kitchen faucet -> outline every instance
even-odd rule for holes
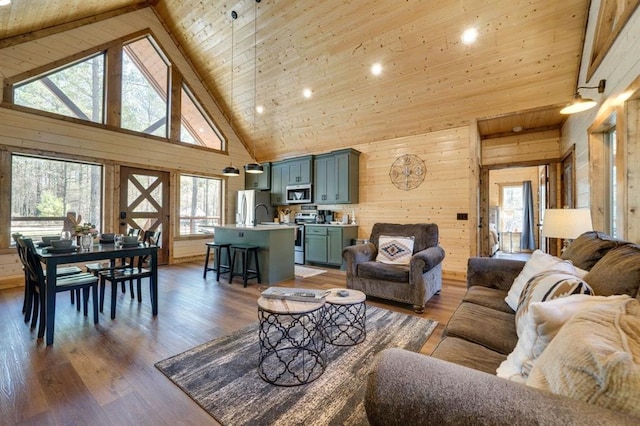
[[[268,208],[265,204],[261,203],[260,203],[255,206],[254,211],[253,225],[255,226],[257,223],[257,210],[259,207],[263,207],[264,208],[266,213],[269,214],[269,212]]]

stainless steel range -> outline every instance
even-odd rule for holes
[[[294,248],[294,262],[297,264],[305,264],[305,223],[315,223],[317,214],[316,212],[297,212],[294,216],[294,221],[298,227],[296,232],[296,236]]]

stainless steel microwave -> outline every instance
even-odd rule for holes
[[[312,203],[312,188],[311,184],[301,184],[299,185],[292,185],[286,186],[286,199],[287,203],[292,204]]]

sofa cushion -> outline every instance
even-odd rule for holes
[[[629,300],[629,295],[620,295],[607,297],[578,294],[560,298],[544,302],[535,302],[530,304],[522,333],[514,350],[500,366],[497,371],[497,376],[519,382],[524,383],[537,359],[566,322],[570,320],[573,316],[585,310],[608,304],[619,304],[621,300]]]
[[[543,252],[540,250],[535,250],[532,254],[531,258],[526,262],[522,270],[515,279],[505,299],[506,303],[515,311],[517,309],[521,294],[529,280],[534,276],[539,273],[553,269],[560,270],[576,274],[576,269],[572,263]]]
[[[593,294],[592,290],[587,283],[574,274],[563,271],[555,270],[551,270],[536,275],[530,279],[522,293],[520,299],[516,313],[516,325],[517,335],[521,337],[523,333],[530,304],[534,302],[543,302],[575,294]]]
[[[605,234],[594,231],[590,231],[581,235],[568,246],[561,256],[563,260],[569,260],[577,267],[585,270],[589,270],[611,249],[620,245],[626,244],[626,242],[614,239]]]
[[[357,273],[359,277],[367,278],[371,279],[389,281],[401,283],[409,283],[409,271],[410,269],[408,265],[391,265],[373,261],[369,261],[358,265],[357,269]]]
[[[593,289],[596,294],[601,295],[626,294],[634,297],[638,297],[640,282],[640,246],[635,244],[629,244],[620,246],[609,251],[591,270],[584,278],[584,279]]]
[[[431,355],[433,357],[451,362],[481,371],[494,375],[497,367],[505,360],[506,356],[483,346],[455,337],[447,337],[440,341],[438,345]]]
[[[380,236],[379,238],[378,253],[376,259],[377,262],[392,264],[407,265],[410,263],[413,253],[414,241],[414,237],[392,236]]]
[[[527,384],[542,389],[624,413],[640,416],[640,302],[634,298],[620,301],[617,305],[602,306],[577,314],[564,325],[539,358],[531,372]]]
[[[459,306],[447,325],[446,332],[446,336],[458,337],[481,345],[505,355],[511,352],[517,343],[517,336],[515,328],[515,315],[472,303],[462,302]]]
[[[507,304],[505,301],[506,292],[501,290],[479,286],[474,286],[469,288],[464,297],[463,296],[463,301],[487,307],[493,309],[513,314],[514,312]]]

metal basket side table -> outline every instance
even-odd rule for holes
[[[280,386],[296,386],[312,382],[322,375],[326,368],[325,343],[322,326],[324,315],[324,302],[318,303],[296,302],[259,297],[258,304],[260,354],[258,368],[258,373],[261,378],[269,383]]]
[[[366,338],[366,295],[359,291],[350,289],[348,290],[335,288],[328,291],[329,293],[326,298],[325,318],[323,324],[326,342],[336,346],[352,346],[363,342]],[[338,292],[348,292],[347,296],[340,296]]]

